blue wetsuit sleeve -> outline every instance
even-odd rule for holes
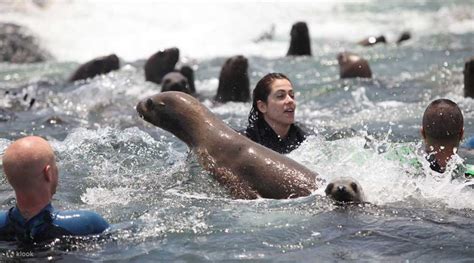
[[[54,224],[66,230],[74,235],[83,235],[100,234],[110,226],[104,218],[98,214],[91,211],[61,211],[54,216],[53,223]]]
[[[6,227],[7,226],[8,218],[8,212],[6,211],[1,211],[0,214],[0,230]]]

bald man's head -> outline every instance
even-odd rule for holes
[[[458,145],[463,135],[464,130],[463,125],[463,115],[460,109],[456,103],[447,99],[439,99],[432,102],[426,109],[423,116],[423,127],[422,134],[429,143],[438,144],[443,144]]]
[[[53,150],[47,141],[40,137],[32,136],[19,139],[11,144],[6,150],[3,156],[3,169],[8,181],[12,186],[16,192],[23,192],[42,191],[46,188],[50,190],[52,195],[55,192],[57,184],[57,175],[58,173]]]

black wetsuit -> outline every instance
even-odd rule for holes
[[[250,139],[260,144],[277,152],[284,154],[288,153],[298,148],[301,143],[305,140],[308,135],[308,132],[294,124],[291,125],[287,135],[285,138],[280,138],[275,132],[267,123],[264,119],[257,120],[254,125],[250,125],[244,130],[239,132],[244,135]]]
[[[444,168],[441,167],[438,163],[434,155],[429,155],[425,157],[428,162],[429,162],[431,170],[435,171],[439,173],[444,173]]]
[[[457,178],[463,175],[464,175],[464,178],[473,179],[474,177],[474,167],[470,164],[465,164],[461,165],[458,165],[454,171],[453,176],[452,174],[453,179]],[[442,168],[439,164],[434,156],[435,155],[429,155],[425,157],[428,162],[429,162],[431,170],[432,170],[439,173],[444,173],[446,168]]]

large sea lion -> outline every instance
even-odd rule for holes
[[[290,34],[291,38],[290,42],[290,46],[287,53],[287,56],[301,56],[306,55],[311,56],[311,49],[309,31],[306,22],[298,22],[293,25]]]
[[[222,67],[219,78],[219,83],[216,96],[214,97],[215,101],[224,103],[229,101],[244,102],[248,102],[250,99],[250,84],[248,74],[248,60],[244,56],[238,55],[239,56],[234,56],[226,60],[226,61]]]
[[[228,188],[233,197],[244,199],[254,199],[259,197],[280,199],[307,196],[324,182],[316,174],[295,161],[256,143],[236,132],[219,119],[195,98],[185,93],[172,91],[160,93],[139,102],[136,108],[141,117],[152,124],[172,133],[188,145],[196,155],[199,163],[215,177],[217,181]]]
[[[385,43],[387,42],[385,36],[381,35],[382,36],[374,37],[376,36],[371,36],[358,42],[359,45],[366,46],[371,46],[380,43]]]
[[[81,65],[72,75],[69,79],[70,82],[73,82],[79,80],[91,78],[95,77],[95,76],[108,73],[114,70],[118,70],[120,66],[119,63],[119,58],[114,54],[110,55],[96,58]]]
[[[157,84],[161,84],[162,78],[168,73],[174,71],[175,66],[179,59],[179,48],[169,48],[164,50],[161,50],[151,56],[146,62],[144,67],[145,71],[145,75],[146,81],[150,81]]]
[[[358,182],[354,179],[350,177],[339,177],[332,181],[328,184],[325,190],[326,195],[331,198],[340,203],[361,203],[365,202],[365,197],[362,188]]]
[[[191,92],[187,78],[180,73],[178,72],[170,72],[163,77],[161,85],[162,87],[161,92],[172,91],[177,91],[184,92],[188,94],[191,94]]]
[[[466,60],[463,73],[464,73],[464,96],[467,97],[474,98],[474,57],[472,57],[467,60]]]
[[[355,54],[347,52],[340,52],[337,57],[340,69],[340,78],[354,78],[358,77],[365,78],[372,78],[372,73],[370,67],[367,61],[359,56]]]

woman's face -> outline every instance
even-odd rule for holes
[[[263,114],[267,122],[271,125],[284,125],[282,126],[290,125],[294,123],[296,104],[294,97],[293,88],[290,82],[286,79],[275,79],[271,85],[271,91],[267,98],[267,102],[259,101],[257,103],[259,109]]]

